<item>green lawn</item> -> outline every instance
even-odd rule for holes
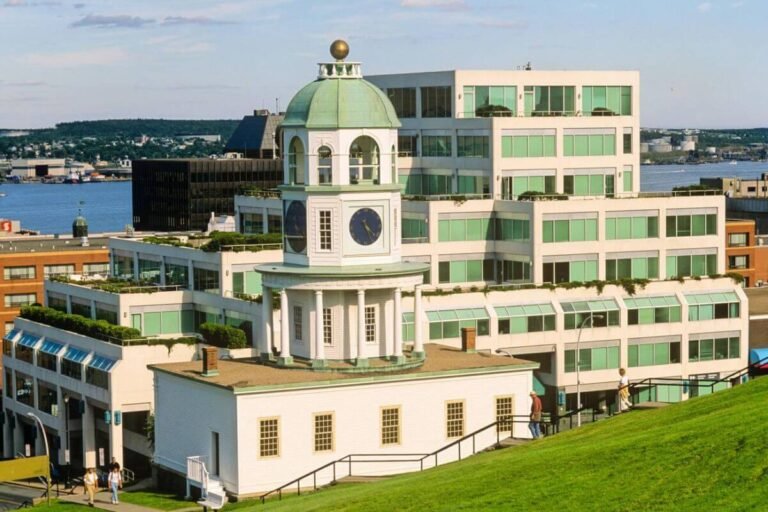
[[[56,499],[51,499],[50,506],[47,505],[45,501],[43,501],[34,507],[31,508],[39,509],[39,512],[83,512],[86,510],[94,510],[87,506],[87,503],[79,504],[80,503],[63,502]]]
[[[120,502],[128,503],[158,510],[169,511],[182,509],[200,507],[193,501],[187,501],[173,494],[150,490],[132,491],[128,490],[120,493]]]
[[[421,473],[403,475],[377,483],[341,485],[311,495],[270,502],[266,507],[254,502],[238,503],[237,510],[298,511],[375,511],[489,510],[570,511],[695,512],[768,510],[768,377],[736,388],[657,410],[633,412],[523,446],[484,454]]]

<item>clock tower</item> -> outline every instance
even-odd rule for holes
[[[268,357],[272,347],[280,345],[278,364],[288,366],[304,359],[316,368],[328,371],[352,364],[357,370],[368,365],[370,359],[384,360],[397,365],[413,365],[424,352],[419,338],[411,358],[403,357],[401,297],[403,291],[415,290],[420,307],[420,287],[427,265],[401,262],[401,189],[397,180],[397,129],[400,124],[392,104],[379,88],[363,79],[360,63],[345,61],[350,47],[343,41],[336,41],[330,46],[334,62],[320,63],[317,79],[301,89],[289,103],[282,126],[284,178],[280,188],[283,206],[283,263],[258,267],[263,276],[264,297],[270,297],[273,290],[280,290],[280,343],[273,342],[271,301],[263,301],[265,325],[261,356]]]

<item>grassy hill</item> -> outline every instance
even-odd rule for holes
[[[377,483],[340,485],[309,496],[293,497],[264,506],[243,502],[227,508],[278,511],[430,511],[435,510],[510,511],[668,511],[727,512],[768,510],[768,377],[736,388],[653,411],[636,411],[520,447],[483,454],[422,473],[403,475]]]

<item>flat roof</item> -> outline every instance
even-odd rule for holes
[[[89,245],[85,247],[81,245],[80,240],[71,237],[61,238],[46,237],[12,238],[0,238],[0,254],[8,254],[38,252],[82,251],[91,250],[108,249],[109,236],[103,236],[88,237]]]
[[[459,349],[436,344],[425,344],[426,359],[420,367],[400,371],[353,373],[314,371],[306,369],[281,368],[260,364],[257,359],[218,360],[218,375],[207,377],[202,376],[202,361],[148,365],[150,369],[231,390],[236,394],[241,393],[272,391],[279,391],[311,387],[331,387],[366,384],[390,381],[415,380],[475,373],[493,373],[538,369],[538,363],[521,359],[484,353],[472,353],[464,352]]]
[[[295,265],[276,263],[259,265],[256,271],[266,274],[289,275],[297,275],[307,277],[376,277],[405,275],[422,273],[430,269],[430,265],[426,263],[410,262],[401,262],[400,263],[340,266],[312,266],[308,267]]]

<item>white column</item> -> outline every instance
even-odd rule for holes
[[[122,425],[115,425],[114,418],[114,411],[112,411],[113,416],[109,426],[109,457],[115,457],[119,463],[124,464],[123,451],[123,430]],[[106,458],[107,462],[112,459]]]
[[[289,307],[289,303],[286,289],[281,289],[280,296],[280,316],[281,320],[280,331],[281,343],[280,352],[280,356],[278,360],[278,364],[283,365],[291,364],[290,344]]]
[[[86,399],[85,401],[84,412],[81,419],[82,427],[83,460],[86,468],[91,467],[96,467],[97,463],[97,458],[95,434],[95,421],[93,407]]]
[[[398,360],[401,359],[403,354],[402,349],[402,293],[400,288],[396,288],[394,291],[394,314],[393,312],[394,344],[393,357]]]
[[[360,289],[357,293],[358,324],[357,359],[359,363],[366,360],[364,356],[365,350],[365,290]]]
[[[5,410],[0,411],[0,412],[4,417],[2,434],[3,436],[3,458],[13,458],[12,450],[13,446],[13,436],[12,431],[10,427],[10,421]]]
[[[272,320],[273,316],[272,299],[272,288],[264,285],[262,287],[262,322],[261,345],[260,350],[262,360],[267,359],[271,356],[271,348]]]
[[[423,356],[424,350],[422,323],[423,312],[422,295],[422,286],[418,284],[415,288],[414,306],[414,337],[415,341],[414,346],[414,355],[419,356]]]
[[[324,347],[324,330],[323,307],[323,294],[322,290],[315,290],[315,352],[314,359],[320,361],[325,360]]]

